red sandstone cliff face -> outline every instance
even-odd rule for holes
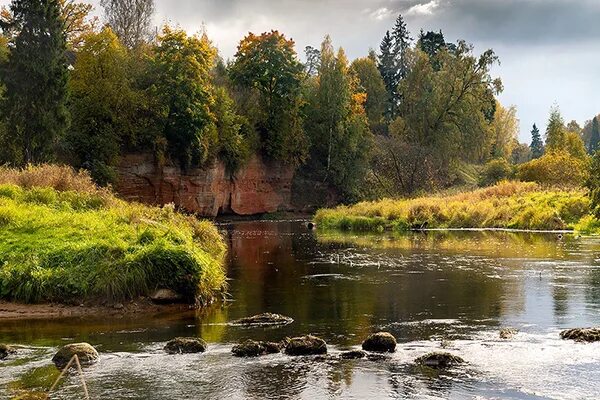
[[[171,165],[158,166],[153,156],[148,154],[131,154],[122,157],[118,170],[119,174],[116,190],[123,198],[144,203],[161,205],[172,203],[188,211],[211,217],[221,214],[251,215],[291,209],[291,188],[294,175],[294,168],[277,163],[264,161],[260,156],[253,156],[245,166],[232,177],[226,172],[225,167],[220,161],[215,161],[212,166],[202,169],[193,169],[184,173],[179,167]]]

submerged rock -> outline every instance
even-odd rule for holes
[[[292,323],[293,319],[289,317],[278,314],[270,313],[264,313],[262,314],[256,315],[249,317],[238,319],[230,323],[236,325],[253,326],[251,325],[286,325]]]
[[[502,328],[500,332],[500,338],[503,339],[511,339],[519,332],[517,329],[513,328]]]
[[[281,352],[281,346],[277,343],[258,341],[251,340],[249,339],[244,342],[233,347],[232,350],[233,355],[237,357],[255,357],[263,355],[273,354]]]
[[[203,340],[199,338],[189,337],[179,337],[168,341],[163,350],[170,354],[199,353],[205,352],[207,348],[207,343]]]
[[[387,332],[379,332],[369,336],[363,343],[362,346],[363,350],[383,353],[386,352],[394,352],[397,344],[395,337],[391,334]]]
[[[52,359],[53,363],[60,369],[64,368],[69,362],[74,355],[77,355],[80,362],[83,365],[91,364],[97,361],[100,356],[94,347],[87,343],[76,343],[63,346],[54,356]]]
[[[350,351],[347,351],[340,354],[341,359],[361,359],[367,357],[367,353],[365,351],[359,350],[354,350]]]
[[[34,392],[29,392],[27,393],[23,393],[12,399],[13,400],[47,400],[48,398],[48,394],[46,393]]]
[[[560,333],[560,338],[567,340],[573,340],[583,342],[591,342],[600,341],[600,328],[577,328],[565,330]]]
[[[458,364],[464,363],[463,359],[457,356],[455,356],[449,353],[433,352],[420,357],[415,360],[416,363],[425,366],[432,368],[439,369],[451,367]]]
[[[10,346],[4,344],[0,344],[0,360],[2,360],[9,356],[8,355],[12,354],[16,352],[16,350]]]
[[[295,356],[311,355],[315,355],[326,354],[327,352],[326,342],[320,338],[310,335],[306,336],[293,338],[288,340],[285,346],[285,354]]]
[[[176,292],[170,289],[159,289],[154,292],[150,297],[151,301],[157,304],[169,304],[180,303],[184,301],[183,296]]]

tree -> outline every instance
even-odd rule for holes
[[[284,35],[276,31],[272,31],[258,36],[251,33],[240,42],[234,61],[230,68],[230,77],[234,83],[257,94],[260,108],[258,116],[246,115],[249,120],[256,119],[255,127],[259,134],[264,152],[268,157],[294,164],[299,164],[306,158],[307,144],[300,112],[301,100],[301,84],[305,76],[303,65],[298,61],[293,41],[286,39]]]
[[[592,121],[591,136],[590,138],[589,151],[590,154],[595,154],[595,152],[599,149],[600,139],[600,129],[598,121],[598,117],[594,117]]]
[[[160,99],[161,107],[162,134],[167,142],[167,150],[171,157],[178,160],[184,169],[194,166],[201,166],[217,153],[217,135],[214,115],[211,110],[214,103],[210,74],[216,54],[216,50],[206,36],[189,36],[182,30],[165,26],[162,33],[158,38],[158,44],[155,50],[154,66],[156,81],[154,88],[156,97]]]
[[[409,50],[411,38],[405,22],[402,15],[399,15],[396,20],[392,33],[393,43],[393,52],[395,57],[396,71],[398,82],[406,78],[409,72],[407,53],[408,48]]]
[[[561,150],[566,147],[566,137],[567,131],[564,122],[563,118],[558,107],[556,106],[551,108],[545,136],[546,136],[546,149],[548,152]]]
[[[358,79],[359,89],[367,95],[365,105],[365,109],[371,129],[377,129],[382,123],[387,100],[387,92],[382,78],[375,62],[372,58],[366,57],[354,60],[351,65],[351,69]]]
[[[544,144],[542,140],[540,132],[535,123],[531,132],[532,139],[530,147],[531,151],[531,155],[533,159],[536,159],[542,157],[544,153]]]
[[[6,87],[6,93],[3,107],[7,125],[11,127],[11,134],[7,139],[16,152],[13,162],[23,164],[48,161],[52,159],[57,139],[63,135],[69,124],[69,115],[66,107],[68,74],[66,54],[66,37],[58,0],[13,0],[10,7],[15,25],[19,27],[19,31],[12,41],[10,54],[2,78]]]
[[[306,72],[309,76],[313,76],[318,73],[320,58],[320,51],[317,49],[310,46],[305,47],[305,53],[306,61],[305,68]]]
[[[101,4],[104,8],[105,17],[106,23],[110,26],[120,39],[125,46],[131,49],[137,47],[141,44],[148,41],[152,36],[151,27],[153,14],[155,9],[154,0],[102,0]]]
[[[519,121],[516,116],[517,111],[515,105],[505,109],[499,102],[495,109],[495,113],[494,118],[491,124],[492,142],[491,156],[493,159],[502,158],[506,160],[510,159],[515,145],[518,133],[519,125]]]
[[[423,30],[421,30],[418,41],[418,46],[421,50],[427,54],[431,60],[434,60],[439,51],[447,47],[444,36],[441,30],[438,32],[429,31],[425,33]]]
[[[385,113],[388,120],[392,120],[396,113],[396,108],[394,104],[394,98],[398,88],[395,57],[394,50],[394,44],[393,39],[389,31],[387,31],[380,45],[380,50],[378,68],[386,88],[388,95],[388,105]]]

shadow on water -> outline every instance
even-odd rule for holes
[[[600,269],[597,265],[600,243],[594,240],[543,234],[502,232],[433,232],[402,235],[361,235],[310,231],[299,221],[243,221],[219,225],[229,245],[228,266],[231,300],[196,312],[148,316],[132,316],[110,319],[88,318],[1,322],[0,341],[24,345],[19,354],[0,363],[0,399],[13,394],[20,389],[43,389],[54,372],[49,361],[56,348],[65,343],[84,341],[94,344],[102,354],[99,363],[86,369],[86,379],[95,398],[127,399],[198,398],[272,398],[453,398],[496,397],[526,399],[547,398],[588,398],[600,390],[600,354],[595,345],[584,346],[558,340],[559,329],[600,324]],[[325,339],[334,355],[343,349],[356,348],[367,335],[382,328],[394,334],[400,342],[399,351],[383,361],[299,358],[276,355],[250,360],[234,359],[230,353],[232,344],[247,339],[278,341],[286,337],[312,333]],[[443,372],[423,371],[412,364],[415,357],[442,347],[465,358],[469,363],[460,369]],[[200,336],[209,342],[209,352],[201,355],[170,356],[161,351],[166,341],[176,336]],[[227,324],[234,319],[269,311],[291,316],[296,322],[282,327],[244,328]],[[61,388],[60,399],[78,399],[77,380],[69,379]],[[521,331],[511,342],[498,339],[498,328],[513,325]]]

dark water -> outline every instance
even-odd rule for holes
[[[347,236],[309,232],[301,222],[239,222],[221,225],[230,243],[229,257],[230,301],[196,313],[102,320],[92,319],[0,322],[0,341],[26,346],[18,355],[0,363],[0,398],[9,398],[23,390],[47,390],[57,373],[49,361],[59,345],[86,340],[96,346],[102,355],[98,363],[85,369],[85,378],[93,399],[374,399],[399,398],[416,399],[503,399],[594,399],[600,397],[600,344],[580,344],[559,340],[558,333],[563,328],[600,325],[600,249],[600,239],[559,238],[555,235],[490,232],[416,234],[403,237],[373,236]],[[342,361],[334,357],[325,361],[276,355],[255,359],[237,359],[230,355],[231,346],[244,339],[279,340],[285,337],[311,333],[326,339],[331,354],[357,347],[370,332],[387,329],[399,339],[399,349],[386,361]],[[412,360],[425,353],[442,348],[464,358],[468,364],[440,374],[415,367]],[[295,323],[281,328],[244,328],[227,325],[230,320],[267,311],[293,316]],[[210,343],[206,354],[169,356],[161,350],[166,341],[174,337],[199,335]],[[73,375],[59,389],[52,399],[82,399],[80,383]],[[498,330],[511,325],[521,332],[511,341],[502,341]]]

